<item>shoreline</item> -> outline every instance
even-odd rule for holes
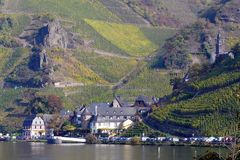
[[[227,147],[222,144],[197,144],[179,143],[150,143],[142,142],[138,144],[124,143],[97,143],[93,144],[85,143],[79,143],[79,144],[94,145],[102,145],[100,144],[107,145],[123,145],[140,146],[166,146],[183,147],[191,147],[208,148],[225,148]],[[48,144],[46,140],[15,140],[11,141],[0,141],[0,143],[43,143]],[[65,141],[61,144],[78,144],[77,142],[69,142]],[[59,144],[54,144],[57,145]],[[50,143],[49,145],[51,145]]]

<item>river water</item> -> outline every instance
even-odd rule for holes
[[[72,144],[50,145],[42,143],[0,143],[0,160],[193,160],[194,156],[205,152],[213,149],[197,147],[169,146],[142,146],[120,145],[96,145],[76,144]],[[221,152],[224,154],[222,149],[215,148],[214,150],[217,152]]]

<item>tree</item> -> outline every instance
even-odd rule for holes
[[[86,143],[91,144],[95,144],[100,143],[96,136],[95,136],[92,134],[88,134],[86,137]]]
[[[235,57],[240,57],[240,43],[238,43],[231,49],[233,50],[231,50]]]
[[[132,138],[130,142],[131,145],[136,145],[140,144],[140,137],[135,137],[137,136],[133,137]]]
[[[55,114],[53,113],[58,113],[63,109],[63,105],[61,100],[58,96],[54,95],[49,95],[47,99],[48,99],[48,105],[50,113]]]
[[[218,154],[214,152],[209,152],[211,153],[208,153],[205,155],[199,158],[198,160],[224,160],[220,158]]]
[[[63,130],[65,131],[72,132],[76,129],[76,127],[70,124],[63,126]]]

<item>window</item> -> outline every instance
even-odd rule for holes
[[[110,115],[110,119],[113,119],[112,115],[111,117]]]

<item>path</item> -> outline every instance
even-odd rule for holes
[[[109,52],[97,49],[93,49],[94,52],[101,55],[105,56],[114,57],[125,59],[140,59],[136,57],[133,57],[121,55],[117,53]]]

